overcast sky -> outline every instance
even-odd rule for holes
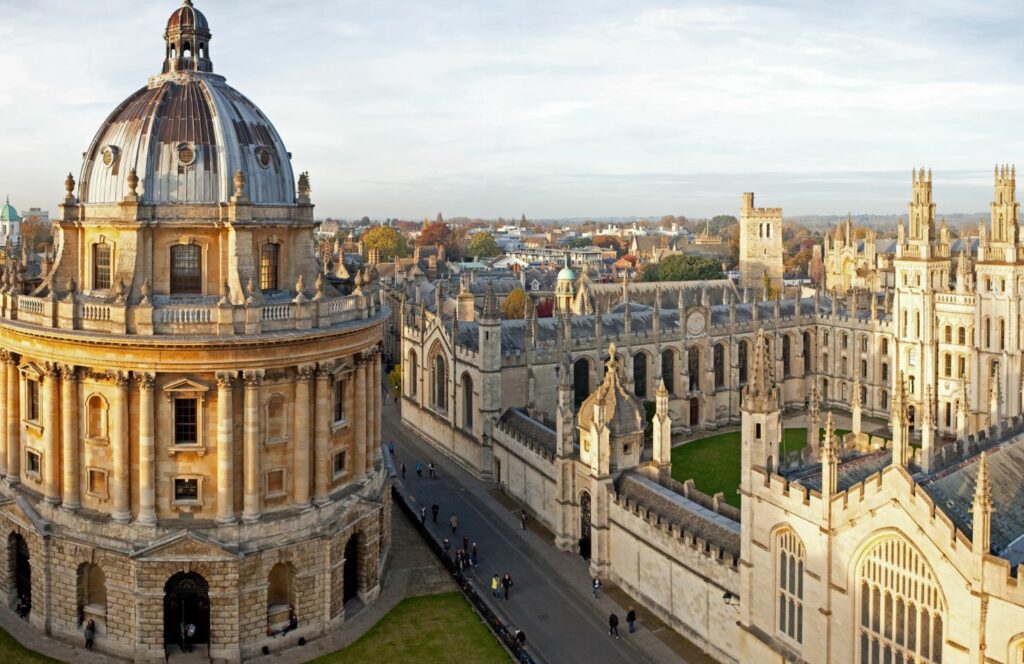
[[[988,209],[992,165],[1024,155],[1023,3],[1018,1],[705,3],[589,0],[304,0],[195,0],[211,23],[214,69],[263,108],[293,153],[295,170],[310,170],[319,215],[417,218],[437,215],[556,217],[736,213],[744,190],[757,191],[759,204],[783,207],[786,214],[903,213],[909,196],[911,167],[931,166],[940,212],[972,212]],[[179,3],[174,0],[0,0],[0,137],[0,194],[9,192],[17,206],[55,209],[67,171],[79,172],[82,152],[109,111],[160,69],[164,23]]]

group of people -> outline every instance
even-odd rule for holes
[[[619,639],[618,627],[619,623],[619,616],[613,611],[609,616],[609,635]],[[626,620],[629,628],[629,633],[634,633],[636,630],[636,613],[633,607],[629,606],[626,616]],[[592,593],[595,599],[600,599],[600,591],[602,584],[600,577],[595,575],[591,581]]]
[[[461,546],[454,551],[454,559],[452,556],[452,549],[450,541],[446,537],[443,541],[442,546],[445,555],[456,565],[460,572],[465,572],[468,568],[478,566],[479,560],[479,548],[476,542],[470,543],[468,536],[463,536]],[[453,535],[457,529],[453,527]],[[456,519],[454,513],[451,519]],[[424,516],[421,511],[421,518]]]
[[[508,600],[509,598],[510,589],[513,584],[512,578],[507,571],[500,579],[498,574],[494,574],[492,577],[491,584],[492,596],[498,599],[502,591],[505,599]]]

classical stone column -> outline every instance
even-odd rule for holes
[[[52,505],[60,504],[60,475],[61,471],[59,439],[59,421],[60,412],[58,402],[58,388],[60,373],[59,364],[47,364],[45,368],[42,383],[41,407],[43,423],[43,439],[44,455],[43,490],[45,502]]]
[[[7,477],[7,451],[8,447],[7,424],[8,400],[9,396],[7,379],[9,368],[9,361],[8,363],[9,352],[4,350],[0,350],[0,475]]]
[[[222,524],[234,522],[233,459],[233,395],[232,384],[236,375],[232,372],[217,372],[216,377],[218,390],[217,395],[217,521]]]
[[[79,463],[79,429],[78,422],[81,415],[78,406],[78,385],[76,367],[72,365],[60,365],[62,381],[61,397],[62,405],[62,464],[63,470],[62,507],[70,511],[80,508],[80,486]]]
[[[18,356],[13,353],[6,352],[3,359],[7,367],[7,403],[6,422],[7,444],[7,482],[12,485],[20,482],[21,456],[20,407],[20,373],[18,369]]]
[[[112,519],[121,522],[127,522],[131,519],[130,504],[130,465],[128,419],[128,375],[118,371],[113,378],[116,388],[112,412],[110,435],[114,464],[113,480],[112,484],[113,508]]]
[[[364,474],[367,464],[367,428],[368,420],[373,416],[367,402],[367,380],[368,362],[365,356],[359,356],[355,377],[354,406],[352,415],[354,420],[355,455],[352,478],[356,479]]]
[[[374,405],[374,416],[372,420],[373,432],[370,438],[370,444],[373,454],[368,457],[375,460],[380,458],[382,454],[381,444],[382,440],[381,420],[383,415],[382,379],[381,356],[380,350],[378,349],[374,356],[373,369],[373,379],[370,387]],[[367,471],[372,471],[374,462],[370,461],[368,465]]]
[[[243,428],[244,442],[244,495],[243,518],[246,522],[256,522],[260,517],[260,483],[259,416],[259,388],[263,371],[247,371],[242,374],[245,385],[244,398]]]
[[[139,390],[139,512],[137,522],[146,525],[154,525],[157,521],[155,505],[155,462],[154,401],[155,373],[136,373],[136,380]]]
[[[312,383],[316,365],[304,365],[297,368],[295,387],[294,410],[294,434],[293,457],[294,479],[294,499],[296,506],[301,508],[310,506],[310,451],[309,408],[313,398],[312,389]]]
[[[315,447],[314,480],[314,502],[321,504],[328,502],[329,477],[333,467],[329,452],[329,428],[333,415],[330,408],[331,402],[330,395],[331,387],[331,368],[329,364],[321,363],[318,367],[316,376],[314,422]]]

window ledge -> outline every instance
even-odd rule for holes
[[[350,474],[347,468],[345,471],[339,472],[334,472],[332,479],[335,481],[345,478]]]
[[[85,440],[86,444],[96,446],[109,446],[109,437],[86,437]]]
[[[202,500],[173,500],[171,505],[173,509],[180,511],[191,511],[195,512],[200,511],[203,506]]]
[[[350,421],[347,418],[339,421],[332,422],[331,427],[331,433],[334,433],[348,426]]]
[[[40,422],[32,420],[23,420],[23,425],[28,429],[33,431],[38,434],[42,434],[43,430],[43,426]]]
[[[87,491],[86,494],[91,497],[96,499],[102,502],[106,502],[109,498],[109,494],[106,492],[101,493],[92,491]]]
[[[289,441],[288,437],[278,438],[268,439],[264,441],[264,446],[269,447],[286,445]]]
[[[42,481],[41,473],[35,471],[25,470],[24,475],[28,478],[33,480],[38,483]]]
[[[270,499],[275,499],[285,497],[289,494],[287,490],[279,490],[281,491],[270,492],[266,493],[264,497],[269,500]]]
[[[186,445],[182,444],[172,445],[168,448],[169,453],[173,455],[180,453],[194,453],[200,456],[204,456],[206,453],[206,448],[204,445],[194,444],[190,444]]]

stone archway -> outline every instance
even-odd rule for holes
[[[180,572],[171,577],[165,585],[164,612],[165,650],[176,648],[184,652],[188,646],[187,641],[192,644],[208,644],[210,635],[210,610],[209,587],[205,578],[194,572]],[[186,631],[189,625],[195,625],[195,635],[186,641]]]
[[[13,591],[10,600],[12,606],[16,606],[21,600],[30,611],[32,598],[30,553],[27,542],[21,534],[12,532],[8,538],[9,576],[12,581],[10,586]]]
[[[346,604],[358,596],[359,586],[358,570],[359,560],[359,537],[358,533],[354,533],[349,539],[345,547],[344,558],[343,581],[343,603]]]
[[[689,400],[689,423],[692,428],[700,425],[700,401],[698,397],[694,397]]]
[[[579,509],[580,517],[580,537],[578,542],[580,556],[586,560],[590,560],[591,550],[591,497],[589,493],[585,491],[580,495],[580,505]]]

